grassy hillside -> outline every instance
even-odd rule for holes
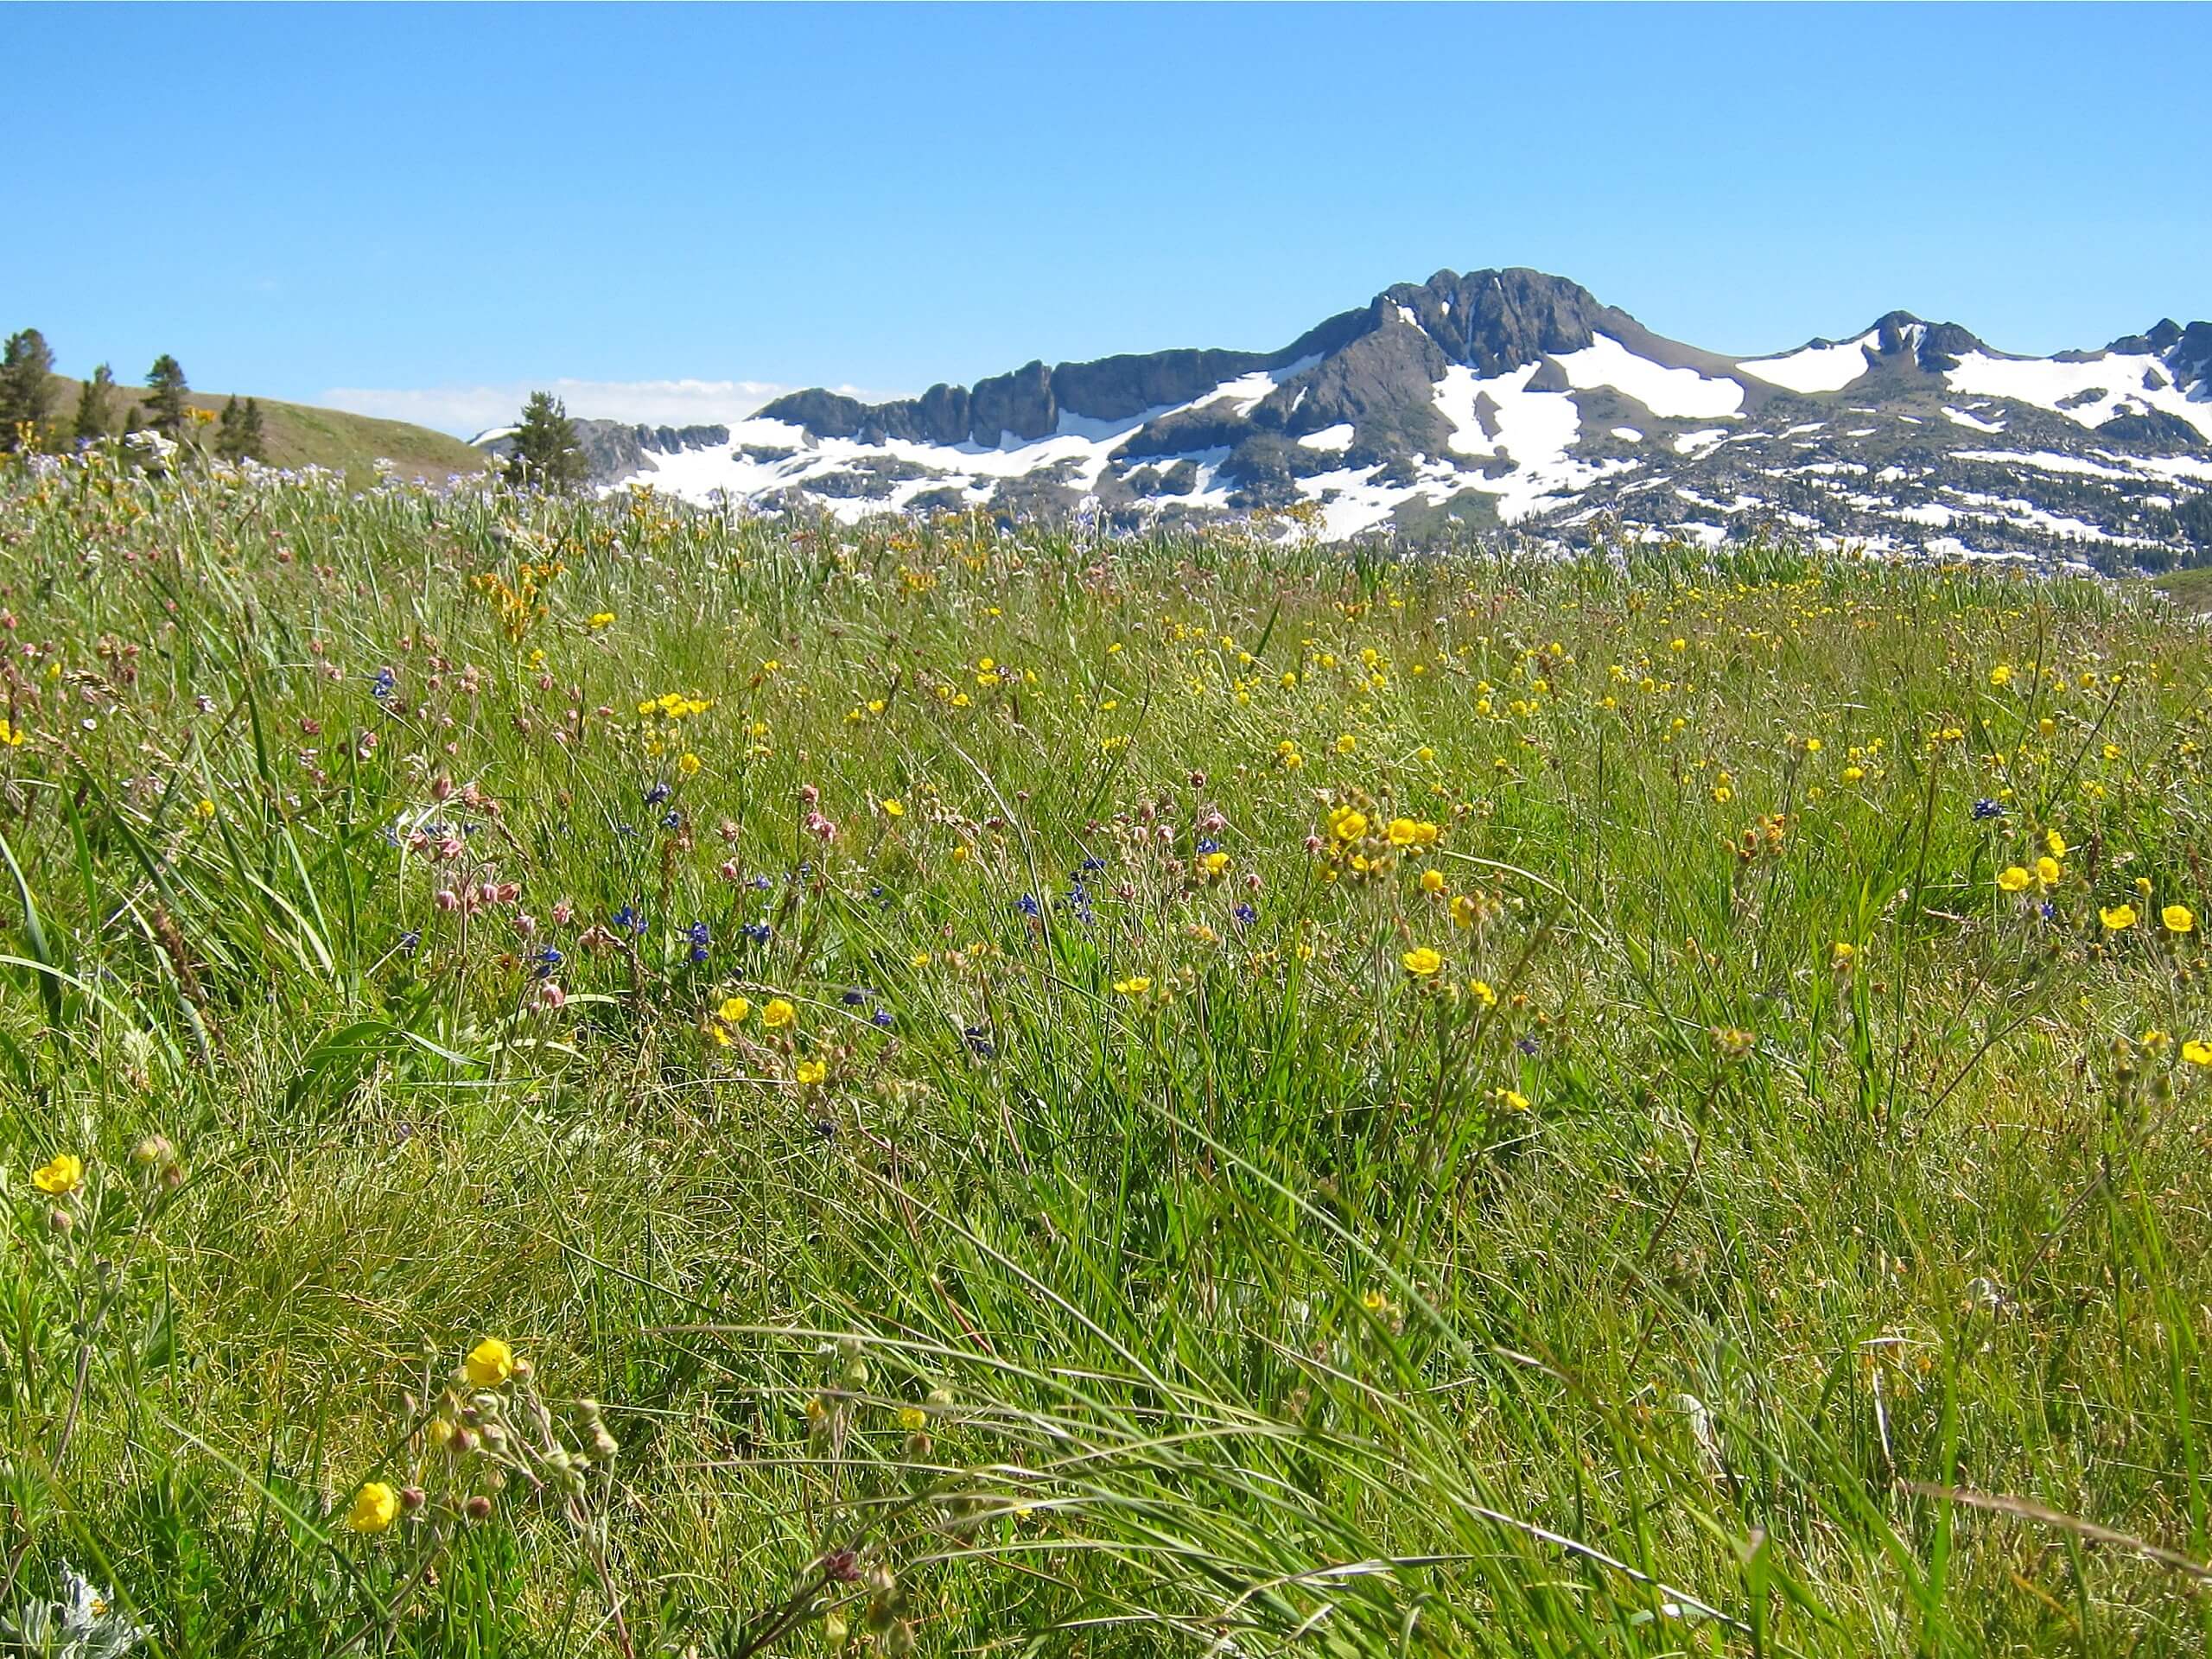
[[[171,1656],[1269,1656],[1757,1659],[2203,1653],[2212,1576],[2212,667],[2201,629],[2143,589],[1815,558],[1767,545],[1538,563],[1477,547],[1398,562],[1209,535],[1105,543],[1036,525],[798,526],[669,506],[99,474],[0,467],[0,1618],[30,1619],[81,1570]]]
[[[439,483],[453,474],[471,474],[483,470],[486,458],[461,439],[413,424],[262,397],[260,404],[268,440],[267,462],[285,468],[311,464],[343,470],[357,486],[372,476],[373,463],[380,457],[392,461],[405,476]],[[58,375],[54,379],[54,417],[65,425],[73,416],[81,383]],[[133,402],[143,404],[147,395],[143,387],[118,386],[111,404],[113,420],[120,422]],[[191,406],[218,413],[230,394],[194,391],[187,398]]]

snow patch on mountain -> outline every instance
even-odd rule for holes
[[[1597,334],[1591,346],[1555,358],[1571,385],[1579,390],[1611,388],[1638,401],[1656,416],[1667,418],[1736,417],[1744,404],[1744,387],[1732,380],[1708,378],[1693,369],[1669,367],[1634,353],[1608,334]]]
[[[1814,343],[1792,353],[1769,358],[1740,360],[1738,367],[1767,382],[1802,394],[1815,394],[1840,391],[1866,372],[1869,366],[1867,350],[1878,340],[1878,331],[1871,330],[1854,340],[1834,343]]]
[[[2186,422],[2212,441],[2212,403],[2175,386],[2159,359],[2146,353],[2103,353],[2074,360],[2001,357],[1980,352],[1961,356],[1959,367],[1947,372],[1947,382],[1956,391],[2013,399],[2065,416],[2092,429],[2129,410],[2156,410]]]

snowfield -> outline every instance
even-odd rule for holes
[[[1823,345],[1809,345],[1796,352],[1775,357],[1741,360],[1738,368],[1773,385],[1806,395],[1840,391],[1864,374],[1871,365],[1868,353],[1878,338],[1878,331],[1870,331],[1853,340]]]

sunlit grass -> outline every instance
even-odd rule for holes
[[[2203,1643],[2207,1078],[2205,655],[2195,625],[2146,593],[1740,549],[1537,563],[1481,546],[1403,563],[1233,535],[1105,543],[957,520],[857,530],[702,514],[645,498],[599,505],[232,480],[150,480],[110,464],[7,474],[1,500],[0,1144],[12,1244],[0,1281],[0,1614],[22,1618],[79,1568],[165,1653],[819,1651],[1252,1652],[1560,1654],[2196,1652]]]

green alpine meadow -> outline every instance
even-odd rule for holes
[[[1296,513],[1148,531],[974,512],[861,520],[540,487],[524,435],[507,473],[433,487],[105,437],[0,466],[0,1650],[79,1659],[323,1656],[1606,1656],[2196,1655],[2212,1636],[2212,1174],[2211,663],[2200,620],[2145,586],[1736,536],[1717,545],[1594,535],[1573,552],[1469,531],[1433,547],[1318,542]]]

